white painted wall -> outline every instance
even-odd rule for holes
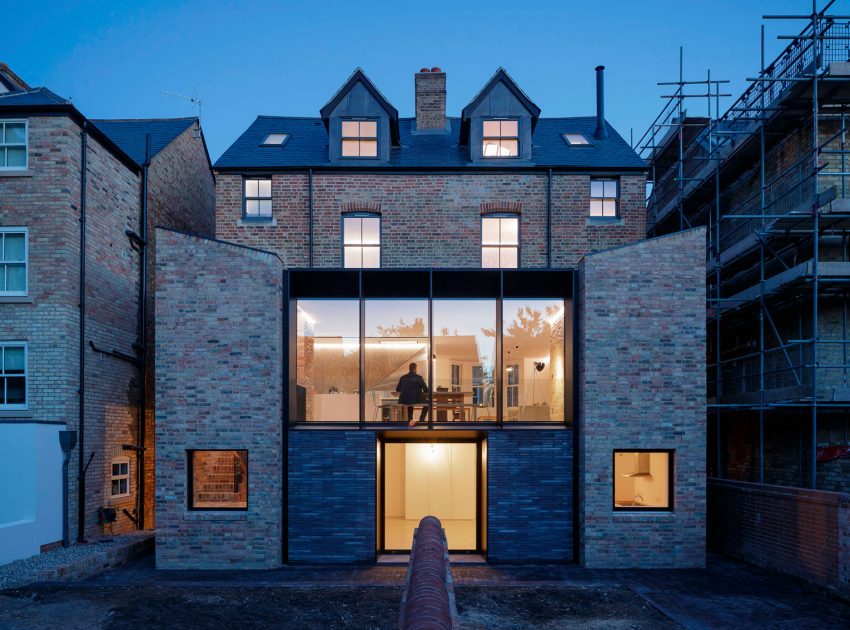
[[[29,423],[0,423],[0,564],[40,553],[41,545],[58,541],[62,539],[62,453],[57,433],[66,426]]]

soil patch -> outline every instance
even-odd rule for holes
[[[551,629],[569,627],[598,628],[676,628],[680,627],[636,594],[623,587],[561,587],[547,586],[518,586],[455,587],[457,605],[462,627],[469,629],[485,629],[490,630]]]
[[[228,628],[237,626],[241,629],[278,627],[287,628],[329,628],[392,629],[397,625],[402,589],[397,587],[323,588],[141,587],[78,588],[60,585],[38,585],[0,593],[0,627],[8,630],[57,627],[65,629],[101,628],[113,630],[148,628]]]

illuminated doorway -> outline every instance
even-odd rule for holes
[[[434,515],[440,520],[446,532],[449,550],[458,552],[479,550],[479,488],[480,446],[477,441],[455,442],[388,442],[383,443],[382,472],[382,546],[385,551],[410,551],[414,530],[423,516]]]

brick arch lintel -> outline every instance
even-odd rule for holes
[[[485,202],[480,204],[480,211],[481,215],[509,213],[510,214],[521,214],[522,208],[522,202],[510,202],[498,201],[496,202]]]
[[[376,214],[381,214],[381,204],[378,202],[343,202],[341,205],[341,214],[362,212],[366,212]]]

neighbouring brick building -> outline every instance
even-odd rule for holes
[[[155,223],[204,234],[213,234],[214,186],[211,167],[197,119],[89,120],[69,101],[44,88],[30,88],[5,65],[0,65],[0,468],[6,481],[0,491],[0,561],[26,556],[63,540],[62,452],[59,432],[76,432],[76,445],[69,454],[67,512],[71,541],[153,526],[153,297],[152,286],[155,252]],[[147,418],[140,418],[140,404],[148,408]]]
[[[413,529],[425,513],[441,518],[452,551],[483,554],[490,562],[580,561],[589,566],[702,567],[705,553],[704,282],[699,255],[706,239],[703,229],[645,242],[645,164],[604,119],[601,68],[597,68],[598,116],[547,119],[504,70],[499,70],[456,118],[446,116],[446,75],[437,68],[415,74],[416,117],[405,119],[358,69],[314,118],[260,116],[216,163],[216,240],[167,228],[158,231],[156,323],[157,565],[162,568],[265,568],[287,563],[374,562],[380,554],[408,551]]]

